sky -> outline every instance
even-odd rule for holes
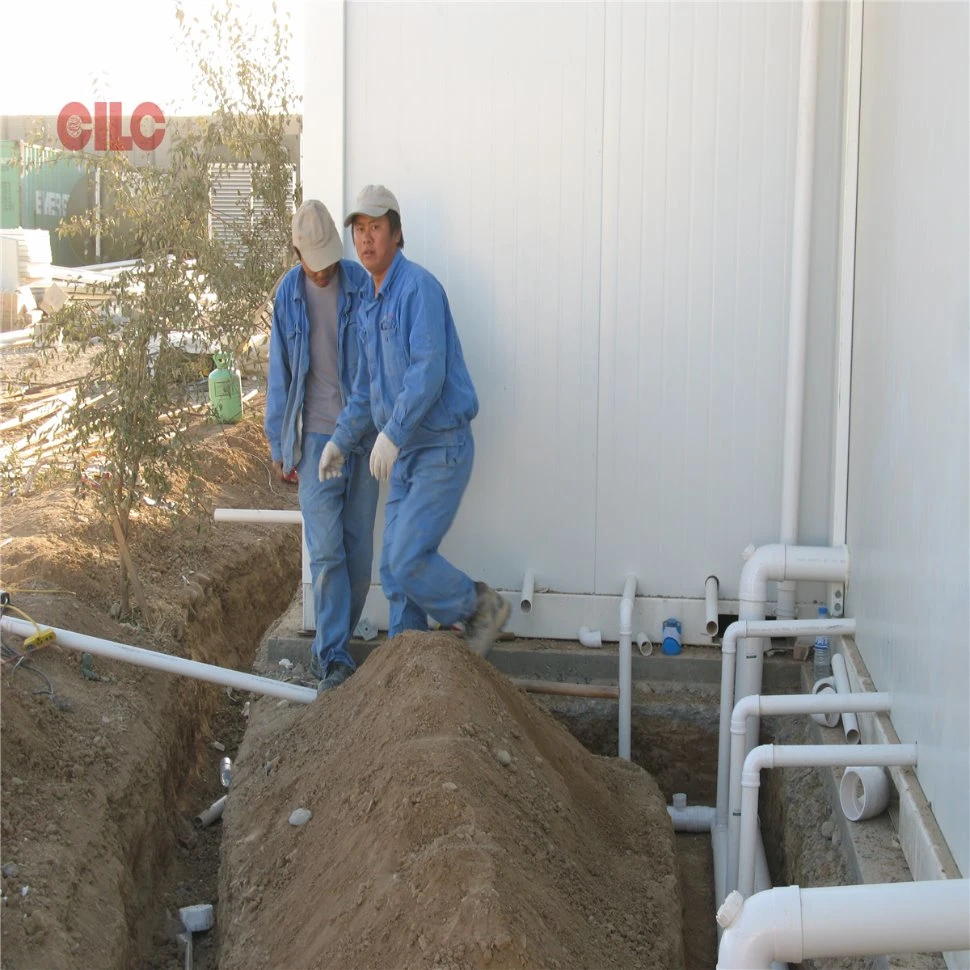
[[[204,112],[207,105],[193,96],[189,79],[195,74],[188,54],[178,46],[179,30],[175,15],[175,0],[123,0],[25,0],[4,4],[0,18],[3,81],[0,85],[0,115],[56,115],[68,102],[77,101],[92,109],[94,101],[121,101],[125,115],[146,100],[157,104],[165,115]],[[303,94],[303,44],[301,27],[305,0],[276,0],[281,15],[289,15],[293,39],[290,46],[293,91]],[[231,0],[234,8],[260,25],[272,23],[271,0]],[[183,0],[188,16],[206,17],[211,9],[211,0]]]

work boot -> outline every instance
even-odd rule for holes
[[[465,623],[465,639],[469,648],[481,657],[487,657],[498,634],[510,615],[510,608],[507,602],[493,589],[483,582],[476,582],[477,599],[475,612]]]
[[[315,652],[311,648],[311,653],[309,666],[311,677],[319,681],[325,679],[325,672],[320,659]]]
[[[322,693],[338,687],[342,684],[355,672],[353,667],[338,662],[329,665],[326,677],[319,682],[317,689],[318,696]]]

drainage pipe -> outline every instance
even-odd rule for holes
[[[835,652],[831,658],[831,666],[836,689],[839,695],[847,696],[852,694],[844,658],[841,653]],[[861,736],[856,715],[850,711],[842,711],[842,724],[847,744],[858,744]]]
[[[722,642],[722,657],[718,746],[716,818],[712,832],[716,900],[723,900],[727,894],[727,851],[728,835],[730,719],[734,703],[735,669],[737,641],[749,636],[791,636],[853,634],[855,630],[855,619],[827,620],[810,619],[785,621],[769,620],[751,621],[737,620],[726,628]],[[736,862],[732,871],[736,880]]]
[[[582,684],[513,678],[512,683],[528,692],[555,695],[610,699],[617,700],[620,695],[619,688],[611,685]]]
[[[717,970],[766,970],[775,959],[796,963],[813,958],[923,952],[928,953],[957,952],[970,948],[970,879],[942,879],[929,881],[812,888],[786,887],[763,892],[743,901],[734,896],[717,914],[724,927],[717,960]]]
[[[203,828],[207,827],[222,817],[226,801],[227,796],[224,795],[198,815],[196,817],[196,821],[199,826]]]
[[[738,878],[738,890],[745,899],[754,892],[755,845],[758,831],[758,800],[760,785],[760,772],[763,768],[786,767],[835,767],[848,765],[913,766],[917,765],[917,744],[899,744],[859,745],[850,747],[827,745],[761,745],[752,750],[746,758],[743,765]],[[879,952],[894,952],[882,948]]]
[[[63,647],[164,672],[182,675],[236,689],[263,694],[302,703],[311,703],[316,697],[316,690],[300,686],[150,650],[53,627],[48,627],[55,633],[57,643]],[[5,615],[0,621],[0,628],[20,637],[26,637],[38,631],[32,624]]]
[[[826,634],[830,636],[855,634],[856,625],[855,619],[827,620],[810,619],[785,621],[771,620],[738,620],[728,626],[723,636],[721,650],[722,654],[717,792],[718,823],[726,828],[728,816],[728,796],[730,723],[734,702],[735,670],[737,646],[738,640],[750,637],[793,637]],[[726,893],[721,893],[717,898],[723,900]]]
[[[798,103],[789,302],[788,344],[783,449],[780,542],[785,545],[797,542],[801,475],[807,327],[811,249],[820,9],[818,0],[804,0],[801,17]],[[779,619],[789,619],[795,616],[795,579],[800,577],[784,577],[778,587],[776,615]]]
[[[535,574],[533,570],[527,570],[525,574],[520,595],[520,608],[521,612],[527,614],[531,613],[533,605],[535,578]]]
[[[712,637],[716,635],[719,627],[718,601],[719,597],[719,581],[715,575],[709,575],[705,583],[705,631],[707,635]]]
[[[213,513],[214,521],[221,522],[273,523],[290,524],[302,524],[302,513],[298,510],[244,509],[216,508]]]
[[[730,722],[728,853],[727,882],[717,899],[723,900],[730,891],[739,887],[739,868],[742,803],[743,799],[742,782],[745,760],[745,741],[747,720],[751,717],[839,712],[846,706],[857,711],[873,713],[891,711],[892,697],[891,693],[862,693],[846,696],[827,691],[821,694],[768,696],[762,695],[749,695],[736,703]]]
[[[632,673],[633,606],[637,590],[637,578],[633,575],[627,575],[620,605],[619,630],[619,689],[618,738],[619,757],[630,761],[631,745]]]
[[[849,560],[847,547],[816,547],[769,544],[758,548],[748,557],[742,570],[739,594],[739,620],[765,620],[768,582],[786,579],[844,583],[848,581]],[[761,692],[764,640],[747,638],[743,642],[737,661],[735,699]],[[758,743],[759,723],[753,718],[748,726],[747,751]]]

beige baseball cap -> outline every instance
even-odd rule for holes
[[[318,200],[306,200],[293,215],[292,224],[292,239],[294,247],[298,249],[301,257],[311,271],[318,272],[338,262],[343,256],[344,251],[341,237],[326,206]]]
[[[389,210],[393,210],[400,216],[401,210],[394,194],[383,185],[366,185],[358,195],[355,208],[347,215],[344,221],[344,226],[349,227],[357,215],[364,215],[374,218],[378,218],[386,214]]]

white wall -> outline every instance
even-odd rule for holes
[[[517,588],[526,567],[536,570],[538,584],[572,594],[618,594],[628,571],[639,576],[641,594],[701,598],[706,575],[718,574],[724,599],[736,598],[743,546],[778,539],[800,8],[782,3],[575,4],[567,3],[347,4],[343,90],[332,69],[308,55],[305,143],[323,162],[304,161],[305,193],[348,208],[361,184],[377,180],[393,188],[402,205],[407,255],[432,270],[446,286],[481,402],[475,474],[444,550],[466,570],[503,588]],[[832,386],[843,10],[827,3],[823,5],[816,190],[800,542],[827,544],[830,509]],[[308,36],[333,47],[333,4],[309,9]],[[335,202],[334,141],[343,123],[343,199]]]
[[[970,532],[968,331],[970,327],[968,212],[970,51],[968,6],[964,3],[866,3],[864,10],[857,247],[847,528],[853,564],[846,607],[858,621],[857,642],[878,689],[894,692],[892,721],[902,741],[919,741],[919,779],[963,875],[970,875],[970,750],[968,616],[970,600]]]

